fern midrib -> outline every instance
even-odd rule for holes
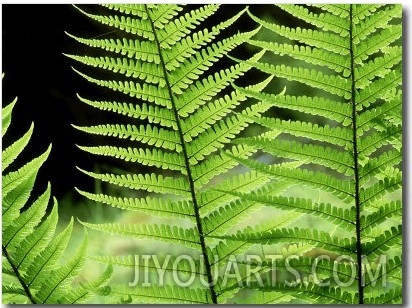
[[[208,280],[212,300],[213,304],[217,304],[217,295],[214,288],[212,272],[206,245],[200,214],[199,206],[197,201],[195,188],[190,166],[189,157],[187,153],[186,145],[183,132],[180,121],[180,119],[174,98],[172,88],[168,76],[160,42],[158,38],[154,23],[149,12],[147,5],[144,6],[148,17],[157,47],[160,60],[160,64],[162,68],[167,88],[171,103],[172,109],[176,122],[179,138],[182,148],[182,154],[184,158],[185,165],[187,173],[187,178],[189,183],[191,196],[193,203],[194,211],[196,220],[196,224],[199,235],[200,244],[205,265],[205,268]]]
[[[354,169],[355,197],[356,221],[356,244],[357,262],[358,266],[357,270],[358,282],[359,304],[364,304],[364,290],[362,274],[362,254],[361,231],[361,207],[359,189],[359,172],[358,155],[357,132],[357,122],[356,99],[356,90],[355,63],[353,37],[353,4],[350,4],[349,15],[349,31],[350,51],[351,89],[352,118],[353,132],[353,142],[352,140],[353,147]]]
[[[13,270],[16,276],[24,290],[24,291],[31,302],[33,304],[38,304],[32,294],[29,288],[24,281],[18,269],[14,264],[5,246],[2,245],[2,250],[3,254],[6,258]]]

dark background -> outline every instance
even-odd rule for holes
[[[75,168],[76,165],[91,169],[92,158],[78,150],[75,144],[81,144],[83,136],[70,126],[87,116],[88,111],[76,97],[76,92],[82,93],[88,84],[72,71],[71,66],[72,62],[61,53],[73,51],[73,41],[64,32],[84,34],[83,29],[89,27],[93,30],[93,25],[73,7],[69,5],[36,5],[2,5],[2,69],[5,74],[3,81],[3,107],[18,95],[18,101],[14,109],[10,128],[3,142],[3,148],[23,134],[29,127],[31,122],[34,121],[34,131],[30,144],[24,152],[20,160],[24,163],[45,151],[48,145],[52,142],[53,148],[48,160],[41,169],[38,177],[40,182],[51,181],[53,193],[58,199],[75,186],[86,187],[91,185],[90,180],[82,176],[80,172]]]
[[[89,38],[95,36],[110,37],[110,29],[93,22],[70,5],[44,5],[10,4],[2,6],[2,69],[5,74],[3,81],[3,108],[18,95],[18,102],[15,107],[11,126],[3,142],[3,149],[27,131],[33,120],[35,127],[30,144],[15,164],[19,166],[44,152],[49,144],[53,144],[51,155],[40,171],[38,178],[41,183],[51,182],[53,194],[59,199],[76,186],[86,190],[93,190],[93,181],[78,171],[75,166],[92,171],[97,158],[78,149],[75,144],[83,145],[88,143],[85,135],[75,130],[70,124],[83,125],[94,122],[102,116],[102,112],[94,110],[78,100],[75,93],[81,94],[85,98],[96,99],[96,88],[79,76],[71,69],[71,65],[78,67],[74,61],[65,57],[62,53],[85,54],[87,50],[64,33],[66,31],[77,36]],[[214,18],[206,20],[214,25],[222,20],[231,16],[244,6],[234,5],[225,5]],[[246,16],[242,21],[242,28],[249,30],[255,27],[251,19]],[[253,6],[254,13],[263,16],[265,12],[265,5]],[[95,5],[81,6],[93,11],[99,8]],[[103,91],[103,100],[110,100]],[[279,15],[277,19],[286,19],[289,17]],[[209,26],[206,22],[204,26]]]

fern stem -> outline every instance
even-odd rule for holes
[[[354,56],[353,33],[353,4],[350,4],[349,35],[350,45],[351,67],[351,94],[352,114],[353,136],[353,152],[354,162],[355,196],[356,220],[356,244],[357,262],[358,266],[357,270],[358,282],[359,304],[364,304],[364,290],[362,274],[362,256],[361,233],[361,227],[360,218],[361,214],[359,188],[359,173],[358,156],[357,133],[357,117],[355,95],[356,91],[355,82],[355,69]]]
[[[13,263],[11,258],[5,246],[2,245],[2,250],[3,254],[11,266],[15,274],[24,290],[24,291],[31,302],[33,304],[38,304],[32,294],[29,288],[24,281],[18,269]]]
[[[193,203],[197,229],[199,234],[199,239],[205,266],[205,268],[212,300],[213,304],[217,304],[217,295],[214,288],[211,264],[207,253],[207,249],[200,214],[199,206],[197,200],[193,177],[191,171],[190,164],[183,133],[177,108],[174,99],[173,93],[167,73],[165,63],[161,49],[160,43],[158,39],[155,27],[150,15],[147,5],[145,5],[146,12],[151,25],[152,32],[154,33],[154,39],[156,43],[165,81],[171,102],[173,113],[176,120],[177,129],[182,149],[182,155],[183,155],[187,172],[187,177],[190,187],[191,196]]]

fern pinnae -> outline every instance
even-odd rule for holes
[[[296,17],[300,19],[304,19],[306,22],[311,24],[325,31],[330,31],[340,35],[340,36],[345,37],[349,36],[349,32],[345,20],[337,19],[332,15],[327,12],[323,12],[319,14],[312,13],[306,8],[301,6],[295,5],[282,4],[278,6],[283,9],[283,10],[292,14]]]
[[[16,153],[19,153],[25,148],[29,141],[33,132],[34,124],[32,123],[28,131],[19,139],[2,152],[2,171],[3,171],[11,164],[15,157]]]
[[[6,249],[10,244],[13,244],[13,240],[19,242],[28,235],[33,232],[35,226],[39,224],[42,218],[45,214],[46,207],[45,204],[47,204],[50,198],[50,184],[48,184],[46,191],[35,201],[29,209],[16,218],[15,224],[7,227],[4,231],[3,244]]]
[[[270,94],[263,92],[257,92],[250,89],[241,88],[234,86],[237,90],[246,95],[267,103],[273,106],[282,107],[287,107],[289,109],[298,111],[313,115],[317,115],[339,122],[343,122],[346,127],[348,125],[350,118],[350,108],[345,104],[325,98],[319,97],[297,96],[293,96],[281,94],[280,95]],[[333,112],[330,111],[338,105],[339,107]]]
[[[2,108],[2,135],[3,137],[6,133],[11,122],[12,112],[14,107],[16,103],[18,98],[16,97],[13,101],[6,106]],[[3,73],[2,78],[4,77],[4,74]]]
[[[287,158],[304,163],[296,169],[282,168],[276,164],[269,165],[252,160],[232,157],[253,170],[264,172],[275,179],[284,178],[307,187],[318,186],[345,201],[332,207],[319,207],[313,213],[311,207],[296,208],[290,197],[259,190],[243,193],[226,191],[247,200],[252,200],[281,208],[285,211],[303,211],[309,216],[313,215],[337,224],[337,230],[351,231],[353,239],[345,243],[335,236],[328,238],[323,233],[313,234],[304,240],[306,229],[276,229],[265,232],[257,232],[249,228],[223,238],[254,242],[262,240],[271,243],[291,241],[295,235],[297,241],[311,242],[314,246],[341,253],[345,251],[356,262],[356,291],[349,287],[346,292],[340,285],[331,290],[296,281],[298,286],[306,286],[299,289],[297,297],[310,300],[312,291],[315,299],[328,300],[329,295],[335,301],[344,303],[385,302],[399,302],[401,289],[398,284],[402,272],[393,271],[391,287],[379,286],[382,296],[375,296],[372,289],[362,284],[363,278],[371,273],[371,268],[365,270],[366,264],[363,255],[372,260],[390,251],[398,257],[400,253],[402,229],[399,220],[401,208],[400,193],[402,180],[401,161],[401,110],[402,92],[399,87],[402,81],[401,66],[401,48],[398,41],[401,36],[401,5],[314,5],[320,10],[312,11],[310,7],[294,5],[279,5],[281,9],[317,27],[317,29],[291,28],[265,21],[249,13],[253,20],[265,28],[290,40],[298,40],[300,45],[289,43],[282,44],[251,39],[249,43],[276,55],[275,60],[286,55],[296,59],[294,67],[281,64],[266,63],[261,60],[257,63],[247,62],[253,67],[273,76],[299,82],[320,89],[311,96],[279,96],[248,90],[238,89],[249,97],[268,102],[279,108],[321,116],[326,120],[333,119],[333,128],[327,124],[320,126],[311,122],[283,121],[277,117],[269,118],[253,118],[254,122],[280,134],[274,139],[258,137],[239,139],[238,142],[263,151],[276,157]],[[305,164],[307,158],[321,170],[315,172],[311,171],[311,164]],[[283,205],[281,201],[292,203],[291,209]],[[385,278],[380,276],[376,281],[383,282]],[[338,218],[337,213],[345,215]]]
[[[97,230],[105,230],[110,233],[115,234],[124,235],[122,236],[141,237],[154,238],[165,239],[172,242],[180,243],[194,249],[199,249],[196,234],[195,228],[181,228],[177,226],[172,226],[164,224],[160,225],[144,225],[122,224],[124,225],[116,224],[90,224],[83,222],[84,225],[90,228]]]
[[[173,116],[168,109],[157,106],[154,106],[143,103],[142,106],[125,103],[110,102],[102,101],[94,101],[88,100],[84,98],[77,94],[77,97],[84,103],[90,106],[106,111],[112,111],[122,115],[125,115],[131,118],[146,120],[146,119],[151,123],[158,124],[164,127],[176,129],[176,125]],[[84,127],[80,128],[79,126],[73,125],[75,127],[81,129],[88,129]]]
[[[113,197],[109,195],[88,193],[79,189],[75,189],[81,194],[91,200],[112,206],[121,209],[133,211],[141,211],[149,213],[155,213],[159,216],[174,216],[182,218],[193,217],[193,208],[190,202],[186,201],[177,201],[175,202],[161,198],[151,197],[149,196],[145,198],[129,198]]]

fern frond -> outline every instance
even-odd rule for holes
[[[237,89],[247,96],[268,103],[277,108],[271,116],[249,118],[276,136],[271,138],[261,136],[241,138],[235,141],[262,152],[261,159],[270,163],[230,156],[250,169],[264,173],[273,180],[286,179],[304,190],[300,191],[290,189],[285,193],[274,192],[269,189],[257,189],[251,192],[225,192],[246,201],[252,201],[274,207],[282,213],[303,212],[310,221],[294,229],[276,227],[262,232],[247,227],[230,236],[220,237],[238,241],[261,242],[272,245],[284,242],[308,242],[328,256],[332,253],[345,254],[351,258],[356,272],[353,285],[319,288],[311,282],[312,277],[296,280],[296,295],[276,284],[275,290],[309,302],[372,303],[396,302],[402,295],[393,289],[393,285],[399,285],[400,275],[397,271],[400,261],[402,231],[400,226],[402,173],[401,169],[402,91],[402,49],[400,44],[401,32],[401,5],[334,4],[305,6],[285,4],[277,7],[312,26],[291,28],[248,13],[254,21],[265,29],[265,41],[252,38],[248,43],[267,52],[268,57],[260,59],[257,63],[246,62],[268,76],[304,84],[306,88],[293,87],[293,95],[276,95],[248,89]],[[380,255],[389,253],[397,259],[389,262],[393,275],[388,275],[389,286],[380,286],[380,294],[363,284],[365,263],[364,254],[375,261]],[[304,164],[294,168],[282,166],[278,159],[300,162]],[[325,267],[322,272],[326,280],[334,271]],[[340,198],[345,204],[332,198],[331,194]],[[329,233],[319,230],[322,225]],[[290,57],[293,61],[291,65],[286,62]],[[316,227],[310,232],[307,225]],[[257,292],[263,291],[261,287],[256,286]],[[285,115],[292,120],[284,121]],[[325,220],[336,225],[331,227]],[[281,35],[281,41],[274,42]],[[318,194],[312,194],[313,187]]]
[[[21,249],[16,251],[15,260],[17,268],[27,269],[30,265],[32,260],[36,257],[37,253],[35,247],[43,251],[51,242],[56,229],[58,218],[57,208],[55,206],[52,211],[43,223],[37,228],[37,232],[33,233],[26,238],[20,245]]]
[[[275,291],[261,291],[257,290],[251,294],[248,294],[248,296],[240,299],[235,303],[238,304],[280,304],[284,303],[285,304],[290,303],[290,302],[293,298],[292,296],[281,293],[283,292]]]
[[[193,8],[167,5],[133,7],[112,5],[107,7],[112,11],[104,15],[90,14],[80,9],[87,16],[97,21],[128,33],[127,38],[111,39],[85,39],[70,35],[79,42],[100,51],[109,51],[115,54],[89,55],[68,55],[74,61],[109,72],[105,81],[75,70],[88,81],[125,95],[124,102],[95,101],[79,98],[87,104],[98,109],[127,116],[126,121],[135,119],[148,121],[146,125],[126,124],[102,124],[95,126],[74,126],[85,133],[140,142],[126,147],[120,147],[109,145],[79,146],[84,150],[95,155],[109,156],[133,163],[137,168],[146,167],[138,174],[101,174],[85,171],[87,175],[104,182],[137,190],[137,198],[124,198],[78,191],[90,199],[129,211],[142,211],[158,217],[184,219],[186,223],[190,222],[190,229],[173,227],[167,224],[150,224],[142,226],[104,225],[85,224],[90,228],[118,235],[127,235],[133,238],[150,238],[192,247],[201,252],[204,266],[202,273],[210,283],[213,279],[212,266],[207,246],[216,244],[217,240],[207,235],[240,224],[242,214],[255,205],[215,191],[214,183],[220,176],[230,186],[246,189],[254,189],[268,182],[267,176],[253,173],[237,177],[228,173],[239,164],[221,151],[244,158],[250,157],[256,150],[248,146],[230,145],[231,141],[252,123],[251,117],[258,117],[270,107],[269,103],[259,102],[252,105],[242,105],[248,99],[242,92],[230,88],[235,79],[245,74],[251,68],[246,62],[228,65],[224,62],[225,55],[257,33],[260,28],[247,32],[239,32],[232,35],[222,34],[244,15],[246,8],[207,29],[202,28],[202,22],[218,11],[219,5],[206,5]],[[201,290],[208,295],[200,301],[218,303],[218,295],[211,284]],[[249,89],[262,90],[273,78],[268,78],[255,85],[250,85]],[[138,289],[136,295],[141,294],[142,299],[148,299],[149,291]],[[263,55],[263,51],[252,56],[249,60],[257,62]],[[173,296],[165,296],[165,300],[173,300]],[[173,172],[163,173],[166,169],[179,172]],[[184,296],[175,300],[186,301]],[[214,66],[218,61],[223,67]],[[224,212],[225,216],[217,217]]]
[[[66,298],[60,295],[62,291],[66,290],[73,280],[79,273],[84,265],[86,253],[87,245],[87,235],[73,258],[68,261],[65,265],[57,269],[55,269],[51,272],[52,276],[43,281],[39,292],[35,295],[43,302],[54,302],[59,303]]]
[[[30,279],[28,284],[40,287],[43,282],[45,272],[52,271],[58,268],[56,263],[62,256],[68,244],[73,227],[73,218],[68,225],[59,235],[52,239],[48,245],[48,250],[43,253],[45,254],[41,256],[37,255],[35,259],[37,262],[32,264],[28,267],[26,272],[31,279]]]
[[[221,148],[232,139],[241,131],[248,126],[248,119],[244,117],[234,116],[227,118],[219,124],[215,124],[200,135],[197,139],[190,143],[187,149],[188,153],[189,162],[194,164],[201,160],[208,155]],[[261,112],[265,111],[266,106],[262,106],[262,108],[258,108],[261,106],[257,106],[258,112],[251,111],[250,114]]]
[[[402,261],[401,261],[400,257],[396,256],[390,259],[384,264],[380,263],[380,261],[376,262],[372,262],[368,268],[366,268],[368,274],[374,271],[376,276],[370,275],[365,275],[365,285],[367,288],[371,288],[375,286],[377,282],[381,281],[381,280],[385,279],[385,276],[395,277],[396,275],[401,280]],[[379,270],[379,266],[384,266],[385,270],[376,274],[376,271]]]
[[[309,257],[305,256],[298,259],[293,257],[289,259],[286,263],[284,259],[277,259],[274,261],[266,261],[262,262],[261,266],[263,267],[281,269],[281,268],[286,269],[292,267],[297,270],[299,270],[308,275],[308,279],[312,275],[313,280],[316,284],[320,282],[318,277],[326,276],[327,278],[333,271],[341,281],[346,280],[352,279],[353,275],[353,263],[348,262],[346,263],[339,263],[338,266],[332,258],[325,258],[325,255],[321,255],[318,257]],[[316,271],[310,271],[316,268]],[[294,257],[294,254],[290,255]]]
[[[165,81],[162,77],[162,72],[156,64],[149,62],[144,62],[140,63],[131,59],[120,58],[98,57],[80,56],[66,55],[69,57],[81,63],[91,66],[105,69],[110,70],[115,73],[123,74],[127,77],[133,77],[141,80],[145,80],[150,83],[156,84],[160,87],[165,87]]]
[[[214,124],[232,112],[240,103],[246,99],[246,96],[241,93],[241,91],[231,92],[231,93],[207,105],[201,107],[193,114],[189,117],[184,119],[182,123],[182,128],[185,132],[184,138],[189,141],[212,126]],[[269,83],[272,78],[268,78],[262,82],[249,88],[258,91],[263,89]],[[263,104],[262,103],[263,108],[267,108],[264,102]],[[234,87],[238,90],[240,88]]]
[[[49,199],[50,199],[50,183],[46,190],[31,206],[31,207],[17,217],[13,222],[13,224],[8,226],[4,228],[3,245],[6,249],[9,245],[14,246],[19,246],[22,241],[29,235],[33,232],[35,227],[40,223],[42,219],[45,214]]]
[[[243,14],[245,10],[243,10],[231,18],[223,21],[219,24],[213,27],[209,30],[207,29],[201,30],[176,42],[173,47],[164,55],[165,66],[167,70],[171,71],[177,68],[189,58],[195,54],[197,50],[211,42],[218,35],[224,30],[233,24]],[[199,17],[198,10],[203,10],[203,8],[205,13],[207,9],[202,7],[197,10],[192,10],[191,14]],[[207,11],[208,15],[210,15],[210,11]],[[213,9],[217,8],[214,4]]]
[[[220,154],[214,155],[204,160],[195,166],[192,173],[194,182],[196,187],[201,187],[207,184],[216,176],[233,168],[238,163],[226,155]],[[254,151],[254,149],[240,145],[234,146],[228,151],[237,157],[246,158],[250,156]]]
[[[374,132],[368,135],[360,140],[359,145],[360,153],[366,156],[370,156],[372,154],[378,149],[388,144],[391,144],[392,140],[399,140],[400,136],[402,132],[402,127],[396,126],[387,126],[384,131],[380,132]]]
[[[334,15],[339,17],[343,19],[348,17],[349,15],[349,10],[346,5],[342,4],[312,4],[312,6],[321,8],[324,11],[332,13]]]
[[[116,28],[125,32],[135,34],[145,38],[153,39],[154,34],[149,23],[144,19],[133,19],[128,16],[124,16],[112,15],[109,16],[103,15],[90,14],[79,8],[79,7],[75,6],[78,10],[90,18],[103,24],[112,27]]]
[[[158,33],[158,37],[161,47],[169,49],[173,47],[177,44],[181,42],[184,37],[191,34],[191,30],[196,28],[202,21],[206,19],[213,14],[219,9],[219,5],[211,4],[212,5],[203,6],[195,10],[193,10],[178,18],[174,19],[169,23]]]
[[[75,289],[68,295],[64,299],[60,299],[59,302],[66,302],[71,304],[75,304],[83,302],[89,300],[91,291],[98,293],[102,293],[104,294],[103,290],[107,289],[106,285],[109,281],[112,275],[113,269],[110,263],[106,269],[101,276],[94,280],[86,283],[84,283]]]
[[[60,235],[55,235],[58,219],[56,198],[50,213],[46,218],[46,211],[48,207],[51,194],[51,187],[49,183],[44,192],[31,204],[27,204],[38,172],[50,153],[51,145],[48,150],[43,154],[21,167],[16,171],[10,171],[3,175],[2,193],[3,230],[2,245],[3,267],[3,302],[23,303],[42,304],[72,303],[72,292],[79,287],[74,283],[74,279],[84,266],[81,260],[85,259],[87,246],[85,241],[72,260],[63,257],[68,242],[71,236],[72,221]],[[19,154],[25,149],[29,142],[33,131],[33,123],[29,130],[19,139],[3,151],[3,158],[2,162],[3,170],[16,160]],[[11,124],[11,113],[15,103],[3,108],[3,134]],[[84,302],[94,294],[95,290],[91,288],[82,289],[82,296],[76,299],[76,302]],[[99,280],[93,286],[97,288],[105,284],[111,274],[105,274],[105,280]],[[64,266],[60,265],[62,261],[69,262]]]
[[[179,12],[183,10],[182,6],[177,5],[173,4],[174,5],[164,6],[159,5],[153,8],[151,12],[152,14],[152,22],[155,28],[162,29],[164,28],[166,24],[168,24],[173,17],[177,16]]]
[[[238,45],[241,39],[246,39],[256,33],[255,30],[245,37],[240,35],[234,37],[230,40],[224,41],[218,45],[213,45],[206,50],[202,50],[202,53],[197,53],[178,68],[179,70],[171,72],[170,81],[170,86],[173,92],[177,94],[183,94],[182,89],[187,89],[186,98],[191,92],[193,101],[204,101],[210,95],[217,93],[228,85],[230,81],[240,76],[250,68],[247,65],[242,63],[216,73],[208,78],[205,78],[201,81],[194,82],[198,77],[202,73],[207,69],[222,56],[222,52],[232,49]],[[182,116],[186,116],[185,109],[193,108],[191,104],[183,104],[179,98],[176,101],[176,107]],[[263,53],[258,53],[250,59],[255,60],[260,58]],[[186,112],[191,114],[191,111]],[[199,105],[202,103],[196,103]]]
[[[119,11],[119,12],[133,15],[138,16],[145,19],[147,18],[147,14],[143,5],[139,4],[103,4],[103,6],[104,6],[115,11]]]
[[[373,5],[357,6],[356,6],[352,8],[353,12],[353,19],[356,24],[361,22],[367,17],[375,13],[379,7],[380,8],[382,5],[380,4],[371,4]]]
[[[256,211],[256,202],[246,202],[238,200],[229,204],[214,211],[210,212],[204,220],[205,231],[204,231],[206,235],[211,235],[215,233],[223,233],[230,229],[241,221],[241,217],[249,213],[251,208],[254,208]]]
[[[152,127],[151,125],[141,125],[138,127],[134,125],[98,125],[100,126],[82,127],[73,126],[77,129],[90,134],[116,137],[122,139],[128,139],[133,141],[137,141],[158,147],[179,152],[181,151],[181,147],[179,143],[179,135],[174,131],[162,128],[158,129],[156,126]]]
[[[354,28],[354,42],[358,42],[365,39],[372,33],[376,32],[380,28],[384,29],[393,18],[397,18],[401,13],[401,6],[392,6],[369,15],[367,19],[363,20],[359,27]]]
[[[199,194],[199,199],[201,203],[201,208],[202,214],[208,213],[209,209],[214,209],[223,204],[227,204],[231,202],[235,199],[232,195],[223,193],[217,189],[226,189],[230,191],[241,191],[239,192],[251,191],[269,182],[269,179],[266,175],[253,171],[247,173],[241,174],[226,181],[215,187],[215,190],[210,190],[203,192]]]

